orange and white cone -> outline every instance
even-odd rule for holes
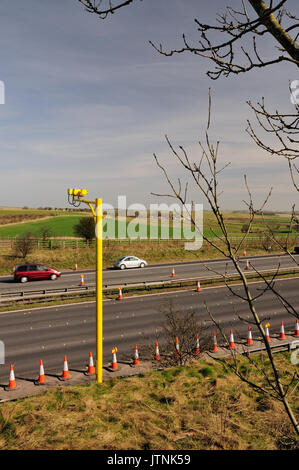
[[[117,356],[116,358],[117,347],[114,347],[112,350],[112,359],[111,368],[112,370],[116,370],[118,369]]]
[[[155,346],[155,360],[159,360],[158,361],[160,360],[160,355],[159,350],[158,341],[156,341]]]
[[[76,262],[74,269],[74,270],[78,270],[78,267]]]
[[[197,284],[196,291],[199,292],[200,292],[200,282],[201,281],[197,280]]]
[[[44,384],[46,381],[44,370],[43,362],[44,361],[40,360],[40,368],[39,377],[37,382],[39,383],[37,384]]]
[[[119,289],[118,300],[122,300],[123,296],[122,295],[122,288],[120,287]]]
[[[243,255],[245,258],[247,255],[246,250],[244,250]]]
[[[81,278],[80,286],[84,286],[85,284],[84,280],[84,276],[82,273]]]
[[[280,333],[279,338],[280,339],[284,339],[286,338],[285,334],[283,321],[281,321]]]
[[[213,350],[211,351],[215,352],[218,351],[218,347],[216,334],[217,333],[213,332]]]
[[[265,325],[265,335],[268,342],[270,342],[270,337],[269,330],[270,324],[268,323],[266,324]]]
[[[87,374],[91,375],[94,374],[95,374],[95,370],[93,358],[92,353],[91,351],[89,354],[89,364]]]
[[[174,277],[175,277],[175,269],[173,266],[172,271],[172,272],[171,276]]]
[[[70,378],[68,367],[67,358],[65,354],[64,359],[64,361],[62,374],[61,379],[66,380]]]
[[[175,347],[176,351],[176,358],[179,358],[180,356],[180,351],[179,340],[177,336],[176,339]]]
[[[13,366],[11,363],[10,367],[9,384],[7,388],[5,389],[9,390],[12,390],[16,388],[16,384],[14,372]]]
[[[135,346],[134,356],[133,365],[136,366],[140,365],[139,355],[138,350],[137,343]]]
[[[299,321],[297,318],[296,321],[294,335],[297,337],[299,337]]]
[[[232,328],[230,331],[230,335],[229,344],[230,349],[234,349],[235,347],[233,332]]]
[[[249,262],[247,258],[246,263],[245,269],[248,270],[250,269]]]
[[[253,344],[252,335],[251,328],[249,325],[248,329],[247,342],[247,346],[249,346]]]
[[[199,340],[199,336],[197,334],[196,339],[196,346],[194,352],[194,354],[198,355],[200,352]]]

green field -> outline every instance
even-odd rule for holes
[[[50,229],[52,237],[77,237],[73,227],[79,222],[80,218],[90,214],[89,212],[78,213],[68,212],[59,210],[0,209],[0,238],[12,238],[30,231],[35,237],[40,237],[42,228]],[[288,231],[288,224],[290,220],[288,217],[284,217],[269,215],[264,218],[264,223],[260,216],[256,218],[251,230],[250,237],[257,237],[260,233],[266,229],[265,223],[277,234],[285,235]],[[242,236],[242,228],[248,221],[248,214],[240,213],[225,212],[224,215],[228,232],[231,237],[238,237]],[[211,238],[222,235],[213,215],[211,212],[204,212],[204,235]],[[141,238],[150,238],[150,225],[140,224],[137,228],[136,238],[140,234]],[[170,221],[169,236],[170,239],[184,238],[181,228],[172,228]],[[119,233],[124,227],[125,221],[118,221],[115,234],[115,238],[120,238]],[[132,218],[128,218],[126,225],[132,228]],[[159,224],[158,233],[158,237],[161,238],[161,227]],[[294,229],[293,234],[298,234]]]
[[[27,232],[31,232],[34,236],[39,237],[41,236],[41,229],[46,228],[50,229],[53,237],[72,237],[76,236],[74,231],[74,227],[79,221],[82,216],[64,216],[52,217],[48,219],[38,220],[35,221],[3,226],[0,227],[0,238],[12,238],[16,236]]]
[[[70,215],[64,216],[53,216],[46,219],[37,220],[33,220],[29,222],[24,222],[0,226],[0,238],[13,238],[19,235],[30,231],[34,236],[39,237],[43,228],[47,228],[51,231],[52,237],[76,237],[74,227],[84,215]],[[141,224],[136,226],[136,236],[140,233],[142,237],[150,237],[150,226],[148,225]],[[169,231],[169,238],[181,238],[181,234],[182,230],[179,228],[174,228],[170,226]],[[116,221],[115,237],[117,238],[119,233],[124,230],[124,226],[125,222],[120,221]],[[126,227],[132,227],[132,223],[130,220],[126,223]],[[158,232],[158,237],[161,238],[161,228],[159,225]]]

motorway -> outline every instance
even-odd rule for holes
[[[156,265],[150,265],[142,269],[139,268],[122,270],[107,269],[103,270],[103,285],[107,285],[124,286],[128,283],[149,282],[171,280],[171,275],[172,267],[175,267],[175,279],[180,280],[192,278],[196,278],[201,280],[205,278],[218,277],[215,272],[232,274],[236,272],[231,262],[225,259],[208,260],[178,263],[171,263]],[[75,272],[64,272],[59,280],[53,281],[48,280],[28,282],[24,284],[13,282],[12,276],[2,276],[0,279],[0,293],[9,293],[42,289],[74,287],[79,286],[81,278],[80,274],[84,273],[84,281],[86,286],[95,284],[95,272],[91,270],[79,270]],[[249,261],[257,270],[267,270],[276,269],[280,264],[280,268],[294,268],[298,266],[291,257],[284,255],[269,255],[265,256],[248,257]],[[241,258],[240,263],[244,268],[245,272],[246,258]],[[299,253],[293,256],[299,264]]]
[[[87,302],[71,305],[47,307],[35,309],[0,313],[0,338],[6,345],[6,364],[0,366],[0,384],[7,384],[10,361],[14,364],[16,376],[24,378],[36,378],[39,370],[39,360],[43,359],[46,373],[61,373],[64,354],[67,354],[70,368],[83,370],[88,361],[89,350],[95,352],[95,302]],[[187,290],[163,294],[148,295],[126,298],[121,301],[113,300],[104,301],[103,329],[104,363],[111,361],[111,350],[113,346],[118,346],[118,360],[126,358],[133,353],[135,342],[142,349],[142,343],[154,342],[156,330],[159,331],[163,317],[162,312],[172,301],[177,311],[184,312],[195,311],[200,321],[213,327],[205,308],[204,301],[208,304],[210,310],[228,335],[230,327],[234,328],[235,342],[246,337],[247,325],[238,320],[238,314],[247,320],[250,314],[247,303],[232,295],[226,287],[208,287],[198,292]],[[268,291],[255,302],[263,322],[269,319],[271,325],[270,335],[279,333],[280,320],[284,320],[286,333],[293,334],[295,319],[287,314],[278,300]],[[298,287],[299,279],[291,278],[276,282],[276,287],[298,311],[299,305]],[[255,295],[261,292],[262,283],[253,283],[251,287]],[[243,286],[233,286],[238,294],[243,293]],[[253,326],[253,340],[258,331]]]

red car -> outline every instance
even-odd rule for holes
[[[29,280],[36,280],[49,279],[54,280],[61,276],[61,272],[43,265],[39,264],[25,264],[16,266],[13,274],[15,281],[19,281],[23,283]]]

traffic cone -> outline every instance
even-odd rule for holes
[[[297,337],[299,337],[299,321],[297,318],[296,321],[294,335]]]
[[[266,324],[265,325],[265,334],[266,338],[268,341],[269,342],[270,342],[270,338],[269,331],[270,324],[268,323]]]
[[[197,286],[196,291],[199,292],[200,292],[200,282],[198,279],[197,284]]]
[[[80,286],[84,286],[85,284],[84,280],[84,276],[82,273],[81,278]]]
[[[117,359],[116,357],[117,347],[114,347],[112,350],[112,358],[111,369],[113,370],[117,370],[118,368]]]
[[[175,270],[173,266],[172,271],[172,272],[171,276],[174,277],[175,277]]]
[[[12,390],[16,388],[16,384],[14,372],[13,366],[11,363],[10,367],[9,384],[6,390]]]
[[[218,346],[217,341],[216,334],[217,333],[213,332],[213,350],[211,351],[215,352],[218,351]]]
[[[280,339],[285,339],[285,334],[283,321],[281,321],[280,333],[279,338]]]
[[[95,369],[93,359],[92,352],[90,352],[89,355],[89,364],[87,374],[91,375],[94,374],[95,374]]]
[[[64,358],[64,362],[62,374],[61,379],[66,380],[70,378],[68,367],[67,358],[65,354]]]
[[[74,269],[74,270],[78,270],[78,267],[76,262]]]
[[[118,300],[122,300],[123,296],[122,295],[122,289],[120,286],[119,289]]]
[[[247,344],[247,346],[249,346],[253,344],[251,329],[250,325],[248,328]]]
[[[44,361],[40,360],[40,368],[39,377],[37,383],[40,384],[44,384],[46,381],[45,375],[44,371],[43,362]]]
[[[135,345],[134,358],[133,365],[135,366],[140,365],[139,355],[138,350],[137,344]]]
[[[246,266],[245,269],[248,270],[250,269],[249,262],[247,258],[246,262]]]
[[[179,340],[177,336],[176,338],[176,342],[175,346],[176,352],[176,358],[179,358],[180,357],[180,353]]]
[[[243,255],[245,258],[247,255],[246,250],[244,250]]]
[[[233,335],[233,331],[231,328],[230,332],[230,336],[229,345],[230,349],[234,349],[235,347],[234,339]]]
[[[157,340],[155,343],[155,360],[159,360],[158,361],[160,360],[160,356],[158,342]]]
[[[196,345],[195,349],[194,354],[198,355],[200,352],[199,340],[199,336],[197,334],[196,339]]]

